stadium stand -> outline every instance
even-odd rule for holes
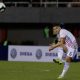
[[[80,4],[80,0],[3,0],[4,3],[9,7],[13,6],[18,7],[79,7]]]

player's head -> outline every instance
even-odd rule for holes
[[[54,35],[58,34],[60,30],[61,29],[60,24],[57,24],[53,25],[53,29],[52,27],[53,33]]]

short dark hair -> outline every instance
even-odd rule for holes
[[[54,22],[53,27],[56,26],[60,26],[60,24],[59,23],[55,23]]]
[[[64,24],[60,23],[55,23],[54,22],[53,27],[56,26],[58,27],[65,28],[65,24],[63,23]]]

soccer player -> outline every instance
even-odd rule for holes
[[[54,49],[54,48],[58,48],[59,46],[58,55],[58,59],[54,59],[54,62],[60,63],[61,65],[62,61],[62,57],[65,52],[66,54],[66,55],[64,63],[64,67],[62,72],[59,76],[58,79],[59,79],[63,78],[66,73],[68,70],[71,62],[73,58],[77,53],[78,46],[75,38],[73,34],[69,31],[65,29],[62,29],[59,24],[55,24],[57,25],[53,26],[52,30],[53,28],[53,34],[56,34],[58,38],[58,41],[55,45],[53,42],[51,46],[50,44],[49,51],[50,51]]]

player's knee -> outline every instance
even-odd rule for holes
[[[66,58],[66,62],[71,62],[72,60],[72,58],[67,56]]]
[[[68,50],[66,46],[64,45],[62,45],[59,47],[63,48],[64,53],[67,53]]]

